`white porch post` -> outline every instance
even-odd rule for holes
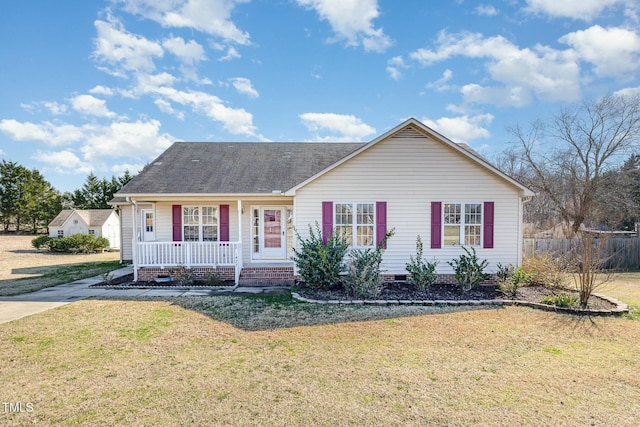
[[[236,267],[235,282],[236,286],[238,285],[240,273],[242,269],[243,265],[243,254],[242,243],[243,239],[242,232],[242,202],[239,198],[237,201],[238,221],[238,259]]]
[[[133,279],[136,283],[138,279],[138,272],[137,241],[138,243],[137,234],[137,206],[135,202],[132,202],[131,208],[132,214],[133,233],[132,234],[132,256],[134,277]]]

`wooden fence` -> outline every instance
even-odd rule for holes
[[[622,237],[609,238],[605,245],[603,257],[609,260],[604,267],[623,270],[640,270],[640,238]],[[537,253],[554,253],[565,254],[570,252],[572,247],[576,247],[576,241],[569,239],[524,239],[524,243],[523,248],[525,256],[532,256]]]

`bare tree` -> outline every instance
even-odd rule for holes
[[[640,97],[609,95],[597,101],[588,101],[567,107],[546,121],[536,120],[526,130],[518,125],[508,129],[517,141],[511,155],[520,162],[519,170],[526,171],[519,177],[524,183],[547,199],[550,208],[555,210],[575,235],[583,224],[592,217],[594,203],[601,187],[603,174],[619,165],[633,151],[637,150],[640,136]]]

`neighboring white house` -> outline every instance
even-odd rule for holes
[[[446,263],[463,253],[463,246],[475,248],[479,257],[489,260],[489,270],[495,272],[496,264],[519,264],[522,256],[522,203],[535,193],[496,168],[467,147],[453,142],[414,119],[410,119],[368,143],[175,143],[121,189],[111,203],[121,207],[122,225],[122,260],[133,260],[136,279],[149,280],[177,266],[191,267],[196,275],[216,269],[218,273],[243,283],[284,280],[293,276],[292,247],[296,244],[295,231],[303,238],[308,237],[308,226],[318,223],[325,237],[338,228],[351,234],[352,247],[373,248],[388,229],[395,229],[395,235],[389,240],[383,258],[382,268],[387,278],[406,275],[405,264],[415,252],[416,237],[420,235],[425,245],[425,258],[439,260],[437,271],[442,280],[451,280],[452,268]]]
[[[48,226],[50,237],[58,237],[67,236],[75,234],[90,234],[99,237],[104,237],[109,240],[111,249],[120,249],[121,245],[120,226],[120,218],[114,209],[68,210],[64,209],[51,222]]]

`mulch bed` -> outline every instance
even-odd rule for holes
[[[166,282],[144,281],[140,281],[134,282],[134,274],[128,274],[111,280],[108,282],[101,282],[90,286],[90,287],[103,288],[164,288],[168,289],[175,288],[182,288],[186,287],[193,288],[213,288],[230,286],[234,286],[234,281],[223,281],[213,287],[204,281],[193,280],[195,281],[188,286],[183,286],[176,282]]]
[[[453,301],[498,300],[514,300],[540,303],[544,297],[550,295],[565,294],[578,297],[578,293],[574,290],[567,289],[555,290],[541,286],[531,286],[521,287],[514,296],[507,296],[502,293],[497,285],[491,284],[483,284],[467,292],[463,291],[460,286],[448,284],[433,284],[423,292],[418,291],[411,283],[403,282],[392,282],[384,285],[381,295],[371,299],[380,300]],[[350,300],[357,299],[347,294],[342,288],[337,287],[328,291],[321,291],[309,289],[301,286],[297,292],[303,297],[315,300]],[[589,309],[615,309],[616,305],[606,300],[593,296],[589,300]]]

